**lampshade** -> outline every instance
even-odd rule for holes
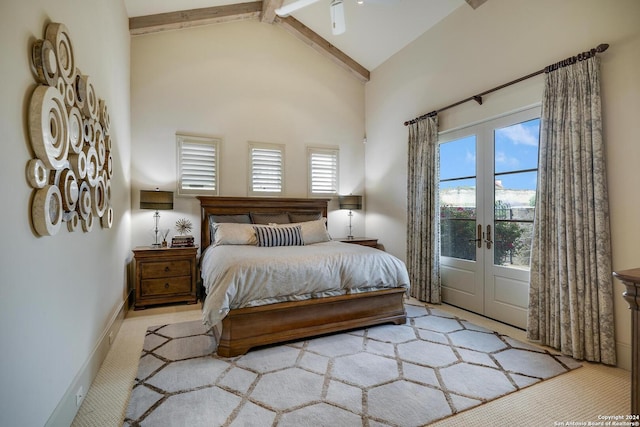
[[[339,205],[340,209],[346,209],[353,210],[362,208],[362,196],[358,195],[347,195],[345,196],[339,196]]]
[[[173,210],[173,192],[169,191],[161,191],[157,190],[153,191],[149,190],[140,190],[140,209],[167,210]]]

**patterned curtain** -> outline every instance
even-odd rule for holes
[[[440,268],[439,264],[440,252],[440,224],[438,200],[439,170],[438,119],[436,115],[424,119],[420,119],[410,125],[408,147],[408,171],[407,264],[411,285],[410,295],[422,301],[436,303],[441,303]]]
[[[569,65],[561,64],[547,68],[542,110],[538,186],[532,248],[530,294],[527,335],[529,339],[538,341],[577,359],[612,364],[616,363],[614,332],[609,212],[605,165],[600,96],[599,59],[595,56]]]

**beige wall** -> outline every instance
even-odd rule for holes
[[[222,138],[220,174],[220,196],[247,196],[247,141],[285,144],[285,197],[307,197],[306,146],[335,146],[340,148],[340,192],[346,193],[363,191],[364,161],[364,86],[349,74],[280,28],[255,21],[242,21],[132,37],[131,46],[132,172],[132,238],[134,246],[152,243],[153,213],[137,209],[140,189],[176,190],[176,131]],[[170,228],[170,236],[175,235],[174,223],[180,217],[190,218],[196,227],[192,233],[199,238],[199,206],[196,198],[175,197],[174,211],[161,212],[161,227]],[[346,236],[346,212],[329,215],[330,232],[335,236]],[[365,222],[356,217],[355,222],[362,230]]]
[[[107,332],[124,301],[126,266],[130,248],[129,189],[130,152],[129,101],[129,46],[128,23],[122,2],[58,0],[54,2],[42,0],[0,1],[0,117],[1,173],[0,188],[2,235],[0,254],[0,405],[0,426],[42,426],[48,421],[58,425],[68,425],[75,413],[75,390],[81,385],[87,390],[91,381],[92,362],[99,342]],[[31,93],[35,86],[29,64],[31,42],[43,37],[46,24],[51,21],[64,23],[71,33],[77,66],[92,78],[97,92],[110,108],[114,149],[114,175],[112,189],[115,217],[113,229],[101,230],[99,226],[89,233],[69,233],[65,227],[54,237],[36,237],[30,226],[30,199],[33,192],[26,179],[26,163],[33,157],[26,129],[26,114]]]
[[[407,130],[402,122],[541,69],[547,65],[604,43],[612,46],[602,56],[602,87],[610,203],[614,270],[637,267],[640,262],[636,239],[640,234],[640,200],[637,196],[640,178],[636,171],[640,153],[637,122],[640,115],[640,3],[636,0],[538,0],[490,0],[477,10],[464,6],[372,72],[372,77],[366,88],[366,117],[368,141],[366,152],[367,232],[376,234],[390,252],[405,259]],[[543,77],[539,76],[485,97],[482,107],[472,102],[442,113],[440,119],[442,131],[541,102]],[[630,320],[628,306],[622,298],[623,286],[615,280],[615,316],[620,365],[629,368]]]

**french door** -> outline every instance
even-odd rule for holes
[[[445,302],[521,328],[526,328],[529,281],[529,263],[536,191],[537,175],[540,108],[536,107],[471,126],[440,134],[440,182],[439,191],[441,230],[441,259],[442,297]]]

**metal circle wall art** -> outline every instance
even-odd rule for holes
[[[96,223],[103,228],[112,228],[114,215],[111,203],[111,181],[113,173],[113,162],[111,124],[107,106],[104,100],[99,98],[90,77],[82,73],[76,65],[71,37],[65,25],[60,23],[50,23],[46,27],[43,39],[37,40],[32,45],[30,58],[32,71],[37,85],[30,98],[27,120],[30,140],[36,158],[27,161],[26,170],[27,183],[33,188],[31,215],[34,231],[41,236],[57,235],[64,221],[69,232],[80,230],[90,232]]]

